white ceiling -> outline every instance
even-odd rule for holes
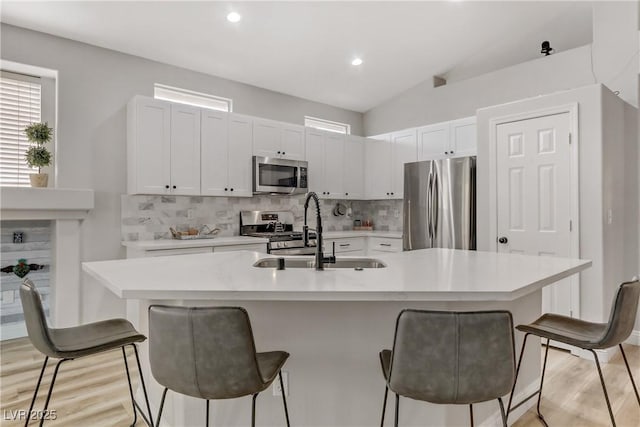
[[[590,43],[592,38],[591,4],[587,2],[518,2],[444,1],[422,2],[149,2],[35,2],[2,0],[1,22],[32,29],[143,57],[348,109],[363,112],[435,75],[445,76],[450,82],[470,77],[539,57],[541,40],[550,40],[553,48],[560,51]],[[236,24],[227,23],[226,16],[231,9],[242,13],[242,21]],[[358,68],[349,64],[354,56],[361,56],[365,63]]]

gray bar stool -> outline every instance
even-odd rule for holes
[[[516,372],[516,382],[527,339],[532,334],[546,339],[546,347],[539,389],[511,408],[515,386],[514,382],[509,401],[507,415],[533,397],[538,394],[537,407],[537,414],[542,423],[548,426],[540,410],[540,403],[550,339],[590,351],[593,354],[612,424],[616,425],[596,350],[619,346],[637,399],[640,405],[640,398],[625,354],[621,343],[629,337],[634,327],[640,294],[640,281],[632,281],[620,284],[614,299],[608,323],[594,323],[555,314],[545,314],[530,324],[517,326],[517,329],[525,333],[524,339]]]
[[[255,427],[255,408],[257,395],[270,386],[277,376],[284,391],[281,369],[289,356],[288,352],[280,351],[257,353],[248,314],[245,309],[238,307],[177,307],[154,305],[149,308],[149,348],[151,369],[154,377],[164,388],[157,418],[157,427],[160,422],[167,390],[206,400],[206,425],[209,426],[209,399],[228,399],[252,395],[252,418],[251,425]],[[282,397],[287,427],[290,425],[285,393]]]
[[[401,312],[397,318],[393,350],[383,350],[380,354],[383,375],[386,381],[381,423],[383,427],[388,391],[396,393],[395,412],[395,426],[398,426],[400,396],[438,404],[469,404],[471,426],[473,426],[473,403],[498,399],[503,423],[506,427],[506,415],[501,397],[509,393],[514,382],[515,358],[512,315],[507,311],[457,312],[415,310],[407,309]]]
[[[20,294],[28,335],[30,340],[34,347],[46,356],[37,383],[30,406],[25,426],[27,426],[49,358],[55,358],[60,359],[56,365],[44,406],[43,413],[47,411],[57,375],[60,367],[63,362],[100,353],[114,349],[121,348],[125,366],[134,416],[131,427],[137,423],[137,409],[147,424],[153,427],[153,420],[136,345],[146,340],[145,336],[136,331],[129,321],[122,319],[113,319],[67,328],[48,328],[40,294],[31,280],[25,278],[20,288]],[[148,420],[135,400],[133,392],[125,348],[129,345],[133,347],[149,416]],[[44,416],[40,421],[40,427],[44,422]]]

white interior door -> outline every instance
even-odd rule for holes
[[[496,146],[497,164],[497,209],[498,251],[531,255],[571,257],[571,173],[570,122],[569,112],[512,122],[498,125]],[[572,287],[570,281],[578,279],[566,279],[543,289],[543,312],[551,312],[572,316]]]

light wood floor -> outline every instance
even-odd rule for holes
[[[133,418],[121,350],[117,350],[92,357],[66,362],[61,367],[49,408],[57,411],[57,420],[44,423],[49,426],[87,427],[128,426]],[[550,349],[541,410],[552,427],[573,427],[608,426],[610,422],[597,373],[593,362],[575,357],[566,352]],[[10,412],[28,408],[44,357],[24,338],[0,342],[0,408],[0,426],[22,426],[25,422],[5,420]],[[621,355],[617,350],[615,357],[603,369],[618,426],[640,427],[640,407],[635,398]],[[624,346],[637,382],[640,382],[640,347]],[[42,408],[55,363],[50,362],[41,386],[41,398],[37,400],[36,408]],[[513,425],[519,427],[541,427],[534,411],[530,411]],[[130,367],[136,367],[132,351],[129,357]],[[145,426],[140,417],[136,426]],[[137,383],[137,372],[133,381]],[[34,420],[30,425],[38,425]]]

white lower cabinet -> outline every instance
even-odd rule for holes
[[[331,254],[333,245],[335,241],[335,251],[337,256],[374,256],[378,254],[394,252],[402,252],[402,238],[388,237],[362,236],[364,237],[348,237],[324,239],[323,246],[325,255]]]
[[[267,253],[267,248],[266,243],[257,244],[254,243],[250,244],[236,244],[215,246],[185,247],[176,247],[159,249],[139,248],[131,246],[127,246],[126,255],[128,259],[133,258],[152,257],[178,255],[201,254],[203,253],[241,251],[241,250],[254,251],[263,253]]]
[[[183,255],[194,254],[209,253],[213,252],[213,247],[195,247],[193,248],[173,248],[167,249],[145,250],[135,249],[131,248],[127,248],[127,258],[154,257],[162,256]]]
[[[212,249],[214,253],[224,252],[241,251],[253,251],[267,253],[266,244],[252,244],[250,245],[233,245],[217,246]]]
[[[335,242],[335,253],[345,256],[364,256],[366,253],[365,248],[366,246],[365,241],[366,237],[359,237],[355,238],[348,238],[328,239],[324,240],[323,245],[325,254],[331,254],[332,252],[333,245]]]
[[[402,238],[376,237],[371,236],[368,238],[367,253],[369,255],[373,255],[377,253],[402,252]]]

